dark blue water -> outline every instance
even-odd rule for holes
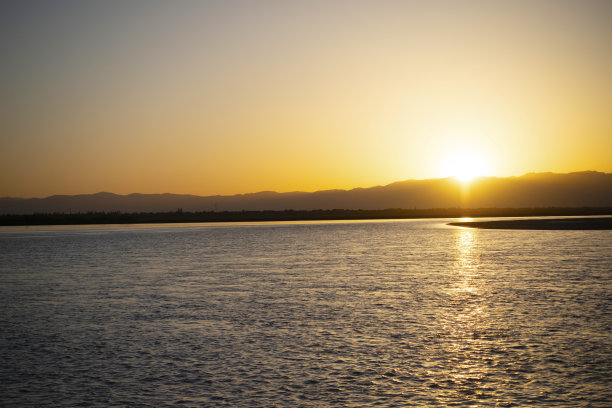
[[[284,407],[356,406],[612,407],[612,231],[530,231],[476,230],[445,227],[446,220],[417,221],[289,224],[10,229],[0,230],[0,406],[205,406]]]

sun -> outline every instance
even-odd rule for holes
[[[477,177],[486,175],[488,172],[488,166],[484,157],[480,153],[473,149],[467,148],[462,148],[451,152],[442,159],[441,166],[443,177],[453,177],[464,183],[470,182],[472,180]]]

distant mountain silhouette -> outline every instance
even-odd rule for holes
[[[612,207],[612,174],[590,171],[565,174],[543,173],[532,173],[519,177],[484,177],[473,180],[467,189],[454,178],[402,181],[383,186],[345,190],[328,190],[309,193],[305,192],[280,193],[269,191],[228,196],[205,196],[166,194],[139,194],[119,195],[105,192],[85,195],[57,195],[44,198],[0,198],[0,214],[12,214],[98,212],[162,212],[175,211],[180,208],[184,211],[210,211],[343,209],[357,209],[418,208],[516,208],[539,207]]]

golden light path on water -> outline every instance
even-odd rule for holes
[[[483,356],[490,354],[486,351],[491,348],[490,341],[482,338],[491,324],[487,315],[483,290],[480,277],[480,254],[478,248],[478,231],[470,228],[461,228],[456,230],[455,242],[456,256],[452,273],[453,278],[447,292],[448,298],[448,314],[444,319],[443,333],[447,335],[448,342],[444,342],[443,354],[446,360],[446,385],[455,390],[454,397],[468,398],[473,397],[486,397],[490,390],[485,386],[487,374],[491,369],[491,361]]]

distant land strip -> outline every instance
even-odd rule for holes
[[[574,218],[552,219],[507,220],[489,221],[456,222],[450,223],[447,225],[484,229],[510,229],[533,230],[612,230],[612,216],[605,218]]]
[[[546,208],[480,208],[474,209],[454,208],[408,209],[358,210],[343,209],[319,210],[219,211],[185,212],[180,209],[173,212],[141,213],[109,212],[61,213],[11,214],[0,215],[0,226],[7,226],[114,224],[182,223],[219,222],[304,221],[333,220],[396,219],[429,218],[493,217],[575,216],[612,215],[612,207],[550,207]],[[495,228],[486,223],[451,223],[458,226],[470,226],[484,228]]]

